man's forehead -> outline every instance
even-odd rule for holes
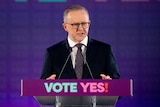
[[[72,21],[76,20],[77,22],[77,20],[82,21],[80,20],[84,21],[82,20],[87,21],[89,20],[89,16],[87,12],[83,10],[79,11],[73,11],[69,12],[66,18],[68,20],[72,20]]]

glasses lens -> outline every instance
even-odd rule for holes
[[[77,29],[80,25],[80,23],[73,23],[75,24],[71,24],[73,28]]]
[[[84,27],[82,28],[88,28],[89,24],[88,22],[84,22],[80,24]]]

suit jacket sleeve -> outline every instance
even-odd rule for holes
[[[46,79],[48,77],[53,74],[52,65],[52,59],[50,54],[48,50],[46,50],[44,62],[41,76],[40,78],[42,79]]]
[[[108,65],[107,69],[108,73],[106,74],[110,75],[111,78],[115,79],[119,79],[120,77],[118,67],[114,56],[112,51],[111,47],[110,46],[108,50],[107,54],[108,52],[107,59],[108,59],[107,62],[107,67]]]

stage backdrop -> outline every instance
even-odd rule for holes
[[[112,45],[119,67],[122,78],[133,79],[134,85],[134,97],[124,97],[119,100],[116,107],[158,107],[159,103],[160,87],[159,85],[160,81],[160,15],[160,0],[0,0],[0,106],[5,107],[39,107],[37,101],[32,97],[20,97],[20,79],[39,79],[40,77],[44,57],[45,49],[50,46],[66,38],[68,34],[62,29],[63,17],[63,11],[69,4],[80,4],[84,6],[89,10],[91,19],[91,26],[89,36]]]

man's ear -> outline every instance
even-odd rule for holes
[[[65,23],[62,24],[62,25],[65,31],[67,31],[67,27]]]

